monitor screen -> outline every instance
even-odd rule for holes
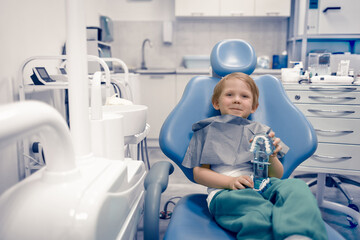
[[[37,70],[39,74],[42,79],[46,79],[50,78],[50,77],[47,72],[45,68],[43,67],[36,67],[36,71]]]

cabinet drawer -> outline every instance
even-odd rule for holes
[[[323,104],[360,104],[360,100],[359,93],[357,92],[353,92],[331,91],[287,91],[287,93],[291,101],[295,103],[300,103]]]
[[[326,91],[345,92],[360,92],[360,89],[359,85],[332,85],[326,84],[328,85],[308,84],[294,84],[284,83],[283,85],[287,92],[288,91]]]
[[[360,106],[346,105],[333,105],[311,104],[296,104],[297,107],[303,112],[305,116],[310,117],[318,117],[337,118],[360,118]]]
[[[359,157],[360,153],[360,145],[349,145],[331,144],[319,143],[317,150],[314,155],[302,163],[301,166],[331,169],[342,170],[349,170],[356,171],[360,170],[360,161]]]
[[[328,118],[308,117],[309,121],[311,122],[313,126],[316,131],[318,139],[318,142],[338,143],[355,144],[360,144],[359,133],[360,135],[360,125],[358,119],[350,119],[332,118]]]

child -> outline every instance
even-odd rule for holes
[[[191,141],[183,162],[184,167],[193,168],[194,181],[208,187],[209,194],[207,199],[210,212],[220,226],[230,231],[237,233],[237,239],[327,239],[325,227],[315,199],[308,187],[303,181],[295,179],[280,180],[283,174],[283,167],[278,157],[286,153],[288,148],[267,126],[247,119],[251,113],[255,112],[258,106],[259,91],[253,79],[244,73],[232,73],[221,79],[214,89],[212,100],[213,107],[221,112],[221,116],[213,117],[199,122],[193,125],[194,134]],[[267,133],[272,138],[275,149],[269,160],[268,176],[271,177],[269,186],[262,192],[253,190],[254,184],[251,177],[252,171],[251,160],[254,156],[249,150],[251,139],[256,133]]]

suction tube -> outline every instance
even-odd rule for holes
[[[46,159],[46,172],[51,173],[62,173],[76,170],[75,161],[75,155],[69,130],[63,118],[55,109],[44,103],[33,101],[24,101],[16,103],[0,106],[0,147],[3,147],[13,142],[20,137],[28,136],[35,133],[39,134],[43,140],[42,142]]]

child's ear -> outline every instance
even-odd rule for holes
[[[258,103],[256,106],[252,108],[251,113],[254,113],[257,109],[259,105]]]
[[[212,104],[215,110],[219,110],[220,109],[219,104],[217,99],[216,101],[212,102]]]

